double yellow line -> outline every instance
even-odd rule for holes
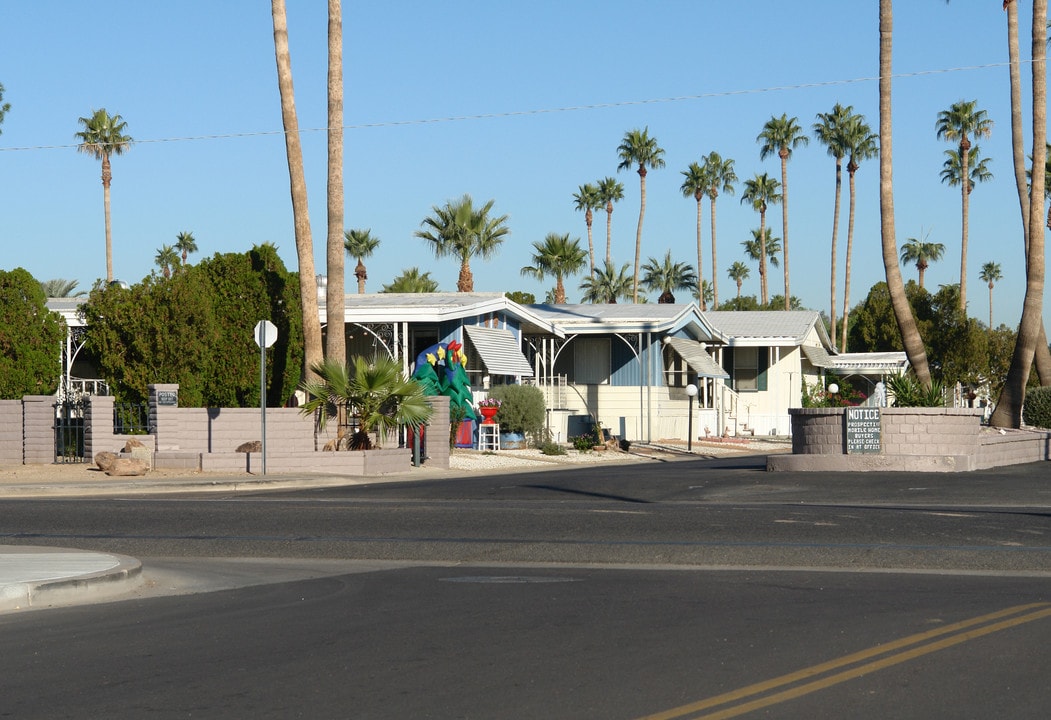
[[[648,716],[639,720],[676,720],[688,717],[692,720],[719,720],[735,717],[827,688],[834,685],[987,635],[1051,616],[1051,603],[1043,602],[1017,606],[903,638],[795,672],[693,703]],[[723,709],[704,714],[699,713],[728,705]]]

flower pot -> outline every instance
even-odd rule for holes
[[[483,424],[495,424],[493,419],[500,409],[497,407],[489,407],[483,406],[479,408],[479,410],[483,417]]]

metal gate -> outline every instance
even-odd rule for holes
[[[84,411],[87,401],[82,397],[77,399],[67,399],[55,404],[55,463],[85,463],[84,450]]]

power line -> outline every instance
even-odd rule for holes
[[[388,121],[343,126],[345,131],[446,123],[563,113],[657,104],[662,104],[719,98],[840,86],[879,81],[879,76],[867,76],[851,79],[830,80],[779,86],[716,92],[648,99],[623,101],[540,109],[534,109],[420,119]],[[234,139],[285,135],[285,130],[245,132],[136,140],[129,144],[151,144]],[[1010,62],[1000,62],[987,64],[941,69],[936,69],[894,74],[892,78],[899,79],[1007,67]],[[0,147],[0,152],[66,149],[77,148],[79,144]],[[327,132],[327,127],[300,129],[300,134]]]

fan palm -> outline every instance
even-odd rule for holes
[[[597,304],[615,304],[620,299],[627,299],[632,297],[633,285],[633,278],[628,275],[629,264],[625,263],[618,271],[611,263],[606,262],[601,269],[597,269],[595,274],[584,278],[579,287],[583,291],[582,302]]]
[[[789,118],[784,114],[779,118],[772,116],[756,139],[760,144],[760,158],[764,159],[770,155],[776,154],[780,158],[781,168],[781,177],[783,240],[783,267],[785,287],[784,310],[790,310],[789,263],[789,241],[787,164],[795,148],[808,145],[809,138],[798,124],[797,118]]]
[[[967,165],[969,169],[970,182],[967,191],[969,195],[977,184],[993,179],[993,175],[988,166],[990,158],[980,158],[980,149],[978,145],[973,145],[968,153]],[[963,175],[963,164],[958,150],[951,149],[945,151],[946,159],[943,164],[943,168],[940,174],[942,182],[952,187],[960,185]]]
[[[945,248],[943,244],[928,241],[929,231],[923,239],[909,238],[902,246],[900,253],[900,259],[903,264],[914,264],[918,272],[918,283],[920,288],[924,289],[924,277],[930,263],[938,261],[944,256]]]
[[[744,262],[736,261],[731,264],[727,271],[729,278],[735,281],[737,289],[737,298],[740,298],[743,281],[749,277],[750,271],[748,267]]]
[[[326,315],[329,328],[339,332],[327,332],[325,338],[325,357],[342,363],[346,361],[345,304],[345,199],[343,169],[344,161],[344,100],[342,0],[328,0],[327,5],[327,185],[326,200],[327,210],[326,257]],[[364,286],[359,277],[359,293]]]
[[[988,137],[991,133],[993,122],[988,118],[987,111],[977,108],[977,100],[968,101],[962,100],[952,104],[947,110],[940,111],[936,123],[936,138],[958,143],[958,158],[960,162],[959,178],[970,178],[969,165],[972,138],[977,139]],[[962,229],[961,236],[961,260],[960,305],[961,310],[966,311],[966,277],[969,219],[969,204],[970,184],[961,184]]]
[[[597,188],[589,183],[579,186],[578,192],[573,195],[576,211],[585,211],[585,220],[587,231],[589,264],[590,272],[594,273],[595,263],[592,229],[593,221],[593,211],[602,207],[603,203]]]
[[[631,168],[636,166],[640,179],[640,210],[636,236],[632,302],[638,302],[639,269],[641,256],[642,229],[646,205],[646,179],[649,169],[657,169],[665,167],[664,151],[657,143],[656,139],[649,136],[648,127],[641,130],[635,129],[626,133],[618,149],[619,162],[618,171]]]
[[[433,216],[427,217],[421,224],[427,229],[414,232],[415,236],[428,241],[436,257],[454,256],[460,259],[460,270],[457,285],[458,292],[473,292],[474,285],[470,262],[473,257],[488,259],[494,255],[499,246],[510,232],[507,226],[507,215],[491,217],[490,212],[495,201],[491,199],[480,208],[475,208],[471,196],[466,194],[460,200],[447,202],[445,207],[432,207]]]
[[[77,121],[85,128],[74,136],[80,141],[78,151],[92,156],[102,162],[102,182],[104,191],[105,243],[107,282],[113,282],[112,255],[112,234],[110,204],[110,190],[112,178],[112,171],[110,157],[122,155],[129,149],[133,139],[125,133],[128,125],[119,114],[109,115],[103,107],[94,111],[90,117],[82,117]]]
[[[587,256],[576,238],[571,240],[568,234],[549,233],[543,242],[534,242],[532,259],[533,265],[521,268],[521,274],[541,280],[553,275],[556,281],[554,304],[566,304],[564,281],[565,275],[573,275],[581,271],[585,264]]]
[[[758,235],[761,243],[767,238],[765,219],[765,215],[769,204],[775,204],[781,201],[780,184],[777,180],[769,177],[766,173],[757,174],[751,179],[745,181],[741,202],[750,204],[760,215],[760,227]],[[761,249],[756,253],[759,266],[762,304],[768,304],[768,290],[766,272],[766,260],[768,252]]]
[[[844,127],[844,138],[848,151],[847,169],[848,173],[848,222],[844,280],[844,301],[843,306],[840,351],[846,353],[847,343],[847,332],[849,324],[853,245],[856,202],[856,188],[855,177],[862,161],[876,157],[879,153],[878,144],[879,136],[873,132],[862,115],[854,115]],[[899,267],[895,264],[893,272],[898,274],[900,280]],[[904,294],[904,285],[901,290]]]
[[[834,338],[836,331],[836,318],[838,227],[840,216],[843,160],[849,152],[846,129],[854,116],[852,105],[845,107],[837,102],[829,113],[817,113],[813,129],[816,139],[826,146],[827,154],[835,160],[835,187],[833,221],[831,240],[830,267],[830,325]]]
[[[155,264],[160,268],[165,279],[170,279],[173,268],[177,268],[180,263],[178,250],[171,245],[163,245],[157,252],[155,259]]]
[[[993,291],[995,283],[1002,279],[1001,268],[999,263],[993,262],[988,262],[983,265],[979,276],[981,280],[987,283],[989,291],[989,325],[990,331],[993,327]]]
[[[712,302],[713,308],[717,308],[719,304],[718,287],[717,281],[718,275],[717,254],[716,217],[716,199],[721,191],[729,195],[733,195],[735,191],[734,184],[739,182],[734,170],[734,160],[728,158],[724,160],[717,152],[712,151],[704,158],[702,166],[705,170],[711,184],[708,189],[708,194],[710,201],[711,245],[712,255]]]
[[[695,162],[690,164],[687,170],[680,172],[685,177],[680,189],[685,198],[694,198],[696,202],[696,237],[698,268],[696,275],[697,287],[695,293],[699,299],[699,304],[702,311],[707,309],[706,302],[702,292],[703,283],[702,222],[702,201],[711,185],[706,169],[699,164]]]
[[[192,232],[181,232],[177,234],[175,248],[180,252],[182,265],[186,265],[189,254],[194,253],[198,251],[198,247],[194,238]]]
[[[597,189],[600,201],[605,207],[607,215],[607,232],[606,255],[605,259],[606,263],[611,263],[611,220],[614,207],[614,203],[623,199],[624,193],[624,185],[612,177],[607,177],[597,182]]]
[[[363,262],[365,258],[371,257],[380,242],[379,238],[372,237],[370,229],[353,229],[344,231],[344,248],[349,255],[355,258],[356,262],[354,273],[357,279],[358,294],[364,294],[367,277],[367,269]]]
[[[694,269],[689,263],[673,262],[670,249],[661,262],[651,256],[642,267],[643,276],[640,282],[648,291],[659,292],[658,303],[663,304],[675,304],[674,291],[679,290],[692,289],[698,293],[703,292],[703,287],[700,283]]]
[[[778,267],[779,263],[777,255],[781,250],[780,239],[772,236],[771,228],[752,229],[752,238],[741,243],[747,257],[758,264],[760,275],[761,287],[763,276],[766,272],[766,266],[767,262],[774,267]],[[766,306],[770,300],[766,299],[762,304]]]
[[[438,291],[438,283],[430,277],[430,272],[425,272],[421,274],[418,267],[413,267],[405,270],[389,284],[382,286],[381,293],[431,293]]]
[[[52,298],[79,297],[87,294],[83,291],[73,292],[79,282],[76,280],[54,279],[40,282],[41,288],[46,298]]]

